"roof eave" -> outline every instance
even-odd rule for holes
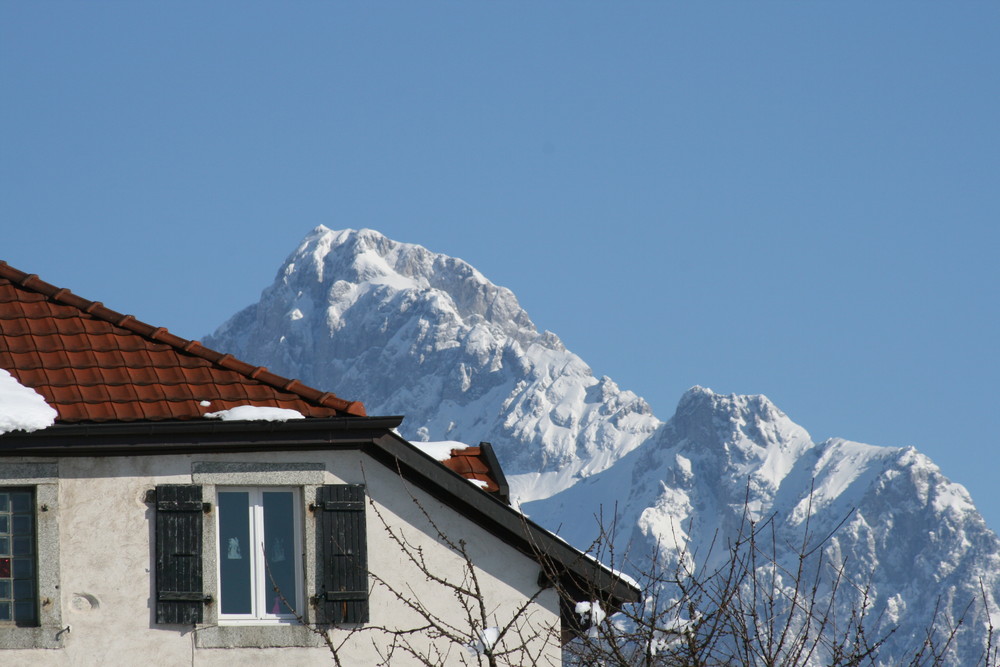
[[[0,435],[0,457],[19,456],[97,456],[148,455],[224,451],[263,451],[276,448],[321,449],[341,445],[357,448],[359,444],[377,437],[388,429],[397,427],[404,419],[399,416],[339,417],[298,419],[286,421],[200,420],[112,422],[58,424],[32,433],[14,432]]]

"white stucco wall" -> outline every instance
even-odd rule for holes
[[[202,648],[227,636],[212,628],[215,610],[207,610],[205,627],[156,626],[153,622],[153,545],[154,509],[144,501],[146,492],[158,484],[204,484],[205,500],[213,502],[218,481],[256,485],[273,478],[278,485],[290,485],[288,479],[302,481],[304,505],[310,502],[314,484],[363,483],[391,530],[401,531],[414,547],[422,548],[433,573],[457,584],[468,574],[462,558],[443,546],[421,510],[425,510],[451,540],[465,542],[484,595],[490,625],[504,627],[528,597],[537,593],[538,564],[403,480],[387,468],[357,452],[288,452],[278,453],[185,455],[58,459],[58,502],[45,519],[58,522],[58,602],[63,626],[62,649],[0,649],[0,665],[283,665],[334,664],[327,648]],[[369,571],[398,591],[409,591],[437,616],[459,630],[469,630],[465,613],[453,594],[440,584],[431,582],[389,538],[373,508],[367,510]],[[335,643],[347,640],[340,650],[343,665],[379,665],[378,647],[387,647],[388,637],[372,627],[381,626],[403,630],[424,625],[421,615],[408,610],[383,586],[372,587],[369,627],[353,634],[341,629],[332,631]],[[558,599],[553,589],[543,590],[524,618],[516,644],[525,636],[530,654],[511,656],[508,664],[559,664]],[[196,463],[314,464],[308,473],[248,473],[244,475],[192,475]],[[477,664],[475,655],[443,639],[433,643],[424,633],[412,643],[421,651],[440,651],[441,664]],[[215,592],[214,522],[206,519],[206,590]],[[314,520],[310,512],[302,512],[307,552],[314,552]],[[29,459],[0,459],[0,485],[9,484],[4,472]],[[391,665],[419,664],[397,651]],[[312,568],[307,565],[307,595],[313,594]]]

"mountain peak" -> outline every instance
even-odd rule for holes
[[[766,506],[805,452],[815,447],[807,431],[791,420],[764,395],[718,394],[707,388],[695,386],[683,395],[673,417],[668,423],[670,439],[691,457],[705,460],[705,465],[736,488],[750,487],[762,500],[762,506]]]
[[[551,332],[539,332],[509,289],[495,285],[465,261],[430,251],[419,245],[394,241],[373,230],[332,230],[322,226],[314,228],[286,261],[273,284],[264,291],[260,302],[237,314],[205,341],[314,385],[361,397],[372,414],[407,414],[401,433],[414,440],[491,440],[509,474],[539,472],[552,476],[549,492],[607,467],[661,425],[643,400],[606,379],[601,380]]]
[[[706,387],[694,386],[681,397],[671,423],[682,433],[689,429],[692,437],[696,436],[699,429],[711,424],[714,428],[741,434],[763,446],[792,437],[798,438],[803,436],[808,438],[808,434],[764,395],[719,394]]]
[[[677,410],[681,411],[707,409],[729,413],[735,411],[752,410],[765,414],[770,418],[786,417],[769,398],[761,394],[723,394],[715,392],[711,388],[695,385],[686,391],[682,396],[678,404]]]
[[[534,331],[534,326],[509,289],[495,285],[473,267],[463,260],[432,252],[420,245],[395,241],[372,229],[355,229],[333,230],[320,225],[312,231],[286,261],[278,276],[285,283],[300,289],[303,284],[321,283],[338,292],[349,292],[352,298],[361,292],[380,287],[386,298],[409,289],[415,298],[436,301],[436,306],[446,310],[454,310],[462,319],[491,322],[526,345],[533,336],[523,337],[524,330]]]

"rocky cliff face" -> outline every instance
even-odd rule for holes
[[[882,627],[900,626],[883,651],[887,659],[918,647],[935,606],[945,622],[966,616],[949,661],[954,665],[975,664],[1000,590],[1000,542],[979,515],[964,488],[947,480],[932,462],[911,448],[878,447],[834,439],[818,443],[763,396],[723,396],[698,386],[684,394],[671,420],[662,423],[640,397],[598,377],[551,332],[539,332],[508,289],[496,286],[463,261],[389,239],[371,230],[332,231],[320,226],[290,256],[260,300],[231,318],[206,340],[206,344],[366,404],[369,414],[405,414],[402,435],[412,440],[492,441],[526,513],[584,549],[596,533],[596,516],[615,524],[619,551],[629,544],[633,557],[655,555],[667,564],[680,553],[709,554],[711,541],[738,529],[746,511],[754,521],[774,521],[777,545],[799,545],[822,541],[827,562],[843,566],[851,584],[868,590]],[[795,558],[790,546],[780,558]]]

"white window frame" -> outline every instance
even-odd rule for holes
[[[218,498],[221,493],[244,492],[249,493],[250,518],[250,541],[253,547],[246,550],[251,563],[252,583],[252,614],[223,614],[222,606],[221,562],[226,556],[221,540],[220,523],[221,511],[215,511],[216,557],[220,566],[216,570],[216,589],[219,593],[218,620],[219,625],[264,625],[297,623],[295,615],[286,611],[276,615],[268,611],[267,596],[273,590],[264,563],[263,554],[259,540],[264,530],[263,507],[263,492],[292,492],[293,545],[289,550],[294,563],[296,588],[295,597],[298,603],[297,613],[304,615],[305,611],[303,554],[305,550],[303,538],[302,491],[300,487],[280,486],[228,486],[218,485],[216,489],[216,507],[219,507]]]

